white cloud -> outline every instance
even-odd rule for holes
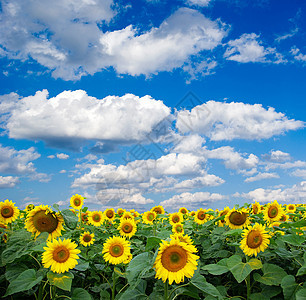
[[[275,178],[279,178],[279,175],[275,173],[258,173],[258,174],[252,177],[249,177],[244,180],[246,182],[252,182],[265,179]]]
[[[48,92],[45,90],[37,93],[33,96],[26,97],[19,101],[13,110],[10,117],[7,122],[7,128],[11,138],[19,139],[42,140],[53,146],[74,147],[78,147],[87,140],[100,140],[108,142],[127,143],[135,142],[143,140],[160,121],[170,114],[170,109],[164,105],[162,101],[153,99],[149,96],[145,96],[140,98],[131,94],[127,94],[121,97],[109,96],[101,100],[87,95],[85,91],[81,90],[73,91],[65,91],[54,97],[47,100]]]
[[[191,5],[202,7],[204,7],[208,6],[211,1],[212,0],[187,0],[186,3],[186,4]]]
[[[180,8],[157,28],[153,28],[147,32],[138,35],[137,29],[131,25],[123,29],[111,32],[108,32],[101,36],[100,41],[103,50],[108,57],[109,64],[113,66],[120,73],[127,73],[133,75],[138,75],[143,74],[148,75],[153,74],[159,71],[169,71],[182,66],[189,57],[204,50],[211,50],[218,46],[227,33],[224,24],[218,21],[212,21],[201,14],[198,11],[187,8]]]
[[[267,47],[266,48],[263,46],[261,41],[258,41],[259,37],[260,36],[253,33],[249,34],[244,34],[238,39],[229,41],[228,44],[229,45],[224,54],[224,57],[228,60],[236,61],[241,63],[258,62],[267,62],[282,63],[286,62],[282,57],[281,53],[277,53],[275,48]]]
[[[58,171],[60,172],[58,173],[63,174],[67,173],[67,171],[63,169],[63,170]]]
[[[144,204],[154,203],[154,200],[150,199],[147,199],[144,197],[139,193],[123,198],[120,202],[122,204],[130,203],[139,204],[146,205]]]
[[[253,154],[249,154],[248,158],[244,158],[240,153],[235,151],[232,147],[228,146],[224,146],[212,150],[208,150],[204,147],[204,153],[205,157],[213,159],[219,159],[224,160],[224,164],[226,168],[238,170],[239,169],[250,169],[256,167],[259,161],[259,160],[257,156]]]
[[[177,195],[174,196],[169,199],[163,201],[159,204],[161,205],[168,208],[169,206],[172,210],[176,210],[178,209],[182,206],[184,206],[188,209],[193,210],[200,207],[207,207],[211,203],[222,200],[226,197],[222,195],[217,193],[202,192],[190,193],[186,192],[188,193],[184,193]]]
[[[209,186],[218,186],[224,183],[225,181],[221,178],[215,175],[211,174],[206,174],[203,176],[197,177],[190,179],[185,180],[175,184],[173,190],[187,190]]]
[[[202,150],[202,146],[205,142],[205,139],[202,137],[196,134],[192,134],[185,136],[181,137],[181,140],[176,145],[173,150],[173,152],[186,153],[194,153],[194,154],[198,153]]]
[[[296,184],[289,188],[281,189],[282,188],[276,189],[267,189],[259,188],[254,190],[247,193],[243,193],[239,196],[252,201],[256,201],[264,203],[272,202],[276,200],[283,203],[305,203],[306,191],[306,180]]]
[[[293,55],[295,60],[302,62],[306,62],[306,54],[302,54],[300,50],[300,49],[295,46],[293,48],[292,46],[290,53]]]
[[[187,110],[182,110],[177,113],[177,119],[176,126],[180,132],[185,133],[189,132],[206,136],[215,141],[239,139],[254,140],[266,139],[276,135],[280,135],[289,130],[296,130],[304,127],[304,122],[292,119],[288,119],[283,113],[277,113],[271,106],[267,109],[263,108],[261,104],[254,104],[254,105],[237,102],[228,103],[212,101],[194,107],[191,111]]]
[[[297,169],[290,174],[297,177],[303,177],[301,178],[306,179],[306,169]]]
[[[69,158],[69,155],[64,153],[60,153],[56,155],[57,157],[58,158],[62,160],[65,160]]]
[[[265,167],[266,170],[277,169],[277,168],[284,169],[299,168],[306,167],[306,161],[302,161],[298,160],[298,161],[291,162],[279,163],[268,163]]]
[[[212,21],[195,10],[187,8],[180,8],[169,17],[163,21],[159,27],[154,27],[144,32],[132,25],[115,31],[102,32],[101,25],[107,25],[116,14],[114,10],[115,6],[111,0],[99,1],[93,0],[89,1],[85,0],[72,2],[68,0],[64,0],[60,2],[52,1],[53,2],[34,0],[28,3],[20,0],[13,0],[8,3],[2,3],[2,8],[0,24],[0,43],[6,56],[24,61],[31,58],[52,71],[53,77],[68,80],[77,80],[86,75],[95,73],[112,66],[119,73],[125,73],[133,75],[143,74],[148,75],[154,74],[160,71],[171,71],[175,68],[181,67],[192,55],[197,54],[204,50],[211,50],[220,44],[222,39],[227,33],[224,25],[219,21]],[[197,1],[199,5],[209,2],[207,0]]]
[[[279,163],[287,161],[291,159],[291,157],[289,153],[283,152],[279,150],[271,150],[269,154],[266,154],[262,156],[263,158],[272,162],[279,162]]]
[[[55,155],[50,155],[48,156],[47,157],[47,158],[52,159],[56,158],[55,157]]]
[[[19,178],[18,177],[8,176],[0,176],[0,189],[7,188],[11,188],[15,187],[15,185],[19,182]]]

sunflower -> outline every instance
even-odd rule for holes
[[[261,205],[257,202],[256,202],[252,204],[252,213],[255,214],[259,214],[261,211]]]
[[[121,217],[122,217],[123,214],[126,210],[122,208],[118,208],[117,211],[118,216]]]
[[[225,216],[226,216],[226,215],[230,210],[230,209],[227,205],[223,210],[219,211],[218,217]],[[218,225],[219,227],[223,227],[225,224],[225,219],[221,220],[219,220]]]
[[[29,204],[25,207],[25,211],[28,212],[34,209],[35,207],[35,205],[33,204]]]
[[[44,247],[45,252],[42,255],[42,262],[45,268],[51,267],[51,271],[58,273],[63,273],[73,268],[78,264],[77,259],[79,259],[78,255],[81,251],[78,249],[76,249],[77,245],[69,239],[60,240],[56,240],[47,243],[47,247]]]
[[[80,243],[84,246],[86,247],[92,245],[95,240],[94,237],[94,233],[90,234],[91,233],[87,231],[83,233],[80,237]]]
[[[194,243],[193,242],[191,238],[187,234],[185,235],[181,233],[175,233],[171,235],[170,234],[170,239],[177,239],[181,242],[184,242],[190,245]]]
[[[255,222],[254,226],[249,226],[245,229],[243,230],[242,234],[243,240],[242,238],[240,247],[246,255],[250,256],[254,255],[257,256],[259,252],[263,252],[268,246],[270,242],[270,235],[266,232],[265,228],[262,224],[256,223]]]
[[[236,229],[240,228],[241,229],[248,226],[250,224],[249,215],[246,209],[245,208],[241,208],[240,211],[234,208],[228,212],[225,217],[225,219],[226,225],[227,225],[232,229]]]
[[[179,210],[179,212],[183,214],[184,215],[188,215],[188,211],[185,207],[181,207]]]
[[[127,264],[132,260],[133,256],[130,252],[128,255],[128,258],[124,261],[122,262],[125,264]]]
[[[206,214],[206,210],[201,208],[197,210],[194,216],[194,220],[197,224],[201,224],[199,225],[206,223],[208,219],[208,215]]]
[[[72,196],[70,200],[70,205],[75,209],[80,210],[82,208],[84,201],[84,197],[83,197],[80,195],[76,194]]]
[[[280,233],[281,235],[285,235],[285,232],[284,231],[276,230],[275,227],[279,227],[282,223],[282,222],[277,221],[279,222],[274,222],[269,224],[269,228],[273,229],[272,230],[270,233],[271,237],[272,236],[276,233]]]
[[[61,232],[63,229],[64,220],[61,214],[53,212],[51,208],[47,205],[41,205],[36,207],[29,212],[27,217],[25,221],[25,227],[28,231],[32,233],[37,237],[40,233],[45,232],[49,232],[49,240],[61,236]]]
[[[11,223],[16,220],[19,215],[20,212],[18,208],[13,204],[16,204],[12,202],[7,199],[3,202],[0,202],[0,222],[4,223],[6,224]]]
[[[296,205],[294,204],[290,204],[286,206],[286,212],[290,213],[294,213],[296,210]]]
[[[173,225],[177,223],[182,223],[184,220],[183,215],[181,213],[178,212],[170,214],[169,219],[170,224]]]
[[[164,282],[168,279],[170,286],[174,281],[178,284],[183,281],[185,277],[190,278],[193,276],[194,272],[197,268],[197,259],[199,259],[199,256],[195,255],[196,249],[193,245],[189,245],[185,242],[181,242],[177,239],[172,239],[170,242],[166,241],[162,241],[155,261],[153,265],[156,271],[155,277],[162,280]]]
[[[81,212],[81,215],[79,215],[79,223],[81,220],[83,224],[84,222],[86,224],[88,221],[88,212]]]
[[[179,233],[184,234],[184,231],[183,224],[179,223],[175,223],[172,227],[172,232],[175,233]]]
[[[148,224],[153,224],[153,222],[156,218],[157,216],[156,212],[152,211],[147,211],[143,213],[142,219],[143,223]]]
[[[104,220],[103,213],[100,211],[93,211],[91,212],[92,211],[88,212],[88,223],[95,226],[99,226],[102,225],[102,224]]]
[[[112,208],[108,208],[110,209],[106,209],[104,212],[104,215],[105,219],[111,222],[115,219],[115,210]]]
[[[130,253],[130,243],[123,237],[118,237],[114,236],[107,239],[105,243],[103,244],[103,248],[102,253],[105,261],[115,265],[119,264],[128,260]]]
[[[134,220],[130,219],[124,219],[123,221],[122,219],[118,227],[118,228],[120,235],[125,237],[130,238],[135,235],[135,234],[137,230],[137,226]]]
[[[154,206],[156,207],[151,208],[151,211],[153,211],[157,213],[158,214],[165,214],[165,212],[164,208],[160,205],[158,206]]]
[[[279,221],[282,216],[284,213],[284,211],[281,205],[275,200],[273,203],[268,203],[264,209],[263,211],[264,217],[263,217],[265,221],[272,223],[272,222]]]
[[[134,218],[132,214],[130,212],[126,211],[122,214],[121,219],[133,219],[134,221]]]
[[[283,222],[287,222],[289,218],[289,216],[285,213],[283,213],[279,221]]]
[[[132,209],[131,208],[130,212],[133,216],[135,218],[139,216],[140,215],[136,210]]]
[[[188,214],[192,217],[195,217],[193,216],[197,213],[194,211],[192,211]]]

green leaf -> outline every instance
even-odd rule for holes
[[[148,299],[148,297],[146,294],[146,288],[147,284],[145,280],[140,280],[139,284],[134,288],[128,288],[123,294],[119,294],[116,298],[116,300],[123,300],[127,299],[131,300],[135,299],[136,300]]]
[[[275,285],[277,286],[281,284],[282,280],[287,274],[282,268],[276,265],[272,264],[265,263],[262,270],[263,272],[263,276],[260,276],[255,280],[266,285],[272,286]]]
[[[300,290],[296,293],[296,300],[306,300],[306,288],[304,288]]]
[[[220,293],[217,288],[213,285],[207,282],[204,276],[203,276],[198,273],[196,273],[191,279],[190,283],[206,294],[210,295],[219,299],[223,299],[222,295]]]
[[[36,275],[36,271],[33,269],[28,269],[20,274],[16,279],[12,281],[8,287],[8,288],[5,295],[6,296],[16,293],[29,290],[37,284],[40,283],[43,278],[42,276],[37,277]]]
[[[129,264],[126,270],[126,277],[131,287],[134,287],[138,285],[142,276],[149,271],[153,267],[153,263],[152,254],[147,252],[144,252],[134,257]]]
[[[236,229],[232,229],[224,233],[225,236],[241,236],[242,232],[242,229],[238,229],[240,228]]]
[[[68,209],[65,209],[61,211],[61,213],[64,219],[66,225],[69,229],[73,229],[72,230],[76,228],[78,220],[78,218],[72,211]]]
[[[295,281],[295,280],[294,276],[290,275],[288,275],[284,277],[281,283],[281,286],[283,290],[284,298],[286,300],[295,300],[296,298],[296,294],[299,289],[301,289],[301,288]]]
[[[209,272],[210,274],[215,275],[220,275],[225,273],[229,271],[228,267],[216,264],[208,264],[210,265],[206,265],[200,268],[203,270],[205,270]]]
[[[305,243],[305,238],[306,237],[295,234],[286,234],[288,235],[281,236],[280,239],[285,242],[292,245],[297,246],[303,245],[302,244],[304,241]]]
[[[160,238],[156,237],[148,237],[146,247],[145,246],[145,251],[149,251],[153,249],[156,246],[160,244],[162,240]]]
[[[302,267],[298,270],[297,275],[297,276],[301,276],[306,274],[306,251],[303,256],[304,263]]]
[[[53,208],[57,211],[59,211],[59,205],[55,203],[54,205],[53,203]]]
[[[78,270],[79,271],[86,271],[89,267],[89,262],[84,261],[86,260],[80,259],[79,258],[78,263],[75,267],[74,269]]]
[[[53,285],[63,290],[67,291],[71,291],[71,288],[72,280],[74,277],[72,273],[68,272],[58,274],[51,271],[50,270],[47,274],[47,277],[51,285]]]
[[[257,259],[250,259],[248,263],[243,263],[241,257],[238,255],[234,255],[227,259],[227,266],[239,284],[240,283],[253,271],[251,270],[260,269],[262,266],[261,262]]]
[[[29,269],[28,266],[22,263],[17,263],[19,264],[13,264],[7,265],[5,274],[5,278],[10,282],[11,282],[17,278],[21,273]]]
[[[90,300],[93,298],[90,295],[85,289],[81,288],[76,288],[74,289],[73,289],[71,297],[72,300]]]

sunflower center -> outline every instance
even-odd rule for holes
[[[253,209],[254,214],[257,214],[258,212],[258,207],[256,206],[254,206]]]
[[[53,254],[53,258],[56,262],[63,263],[67,261],[70,255],[69,250],[65,247],[64,246],[60,246],[60,247],[54,250]]]
[[[122,245],[120,244],[116,244],[112,245],[109,252],[110,252],[110,253],[113,257],[117,257],[121,256],[124,252],[124,249]]]
[[[248,247],[253,248],[258,248],[262,243],[262,237],[260,233],[260,232],[253,230],[254,231],[250,231],[247,237],[247,243]]]
[[[133,228],[131,224],[125,224],[122,228],[123,232],[128,233],[132,232]]]
[[[180,220],[181,219],[177,216],[173,216],[172,220],[174,223],[178,223]]]
[[[74,201],[74,205],[76,206],[80,206],[81,202],[79,198],[76,198],[72,201]]]
[[[147,219],[150,221],[153,221],[154,219],[154,214],[150,213],[147,215]]]
[[[197,216],[199,220],[204,220],[205,219],[205,215],[207,215],[203,212],[199,212]]]
[[[96,222],[100,222],[101,218],[102,217],[98,214],[94,214],[93,216],[93,220]]]
[[[155,212],[158,214],[161,214],[161,209],[159,208],[155,208],[154,211]]]
[[[271,206],[268,211],[268,214],[269,218],[275,218],[277,216],[278,212],[278,208],[274,206]]]
[[[290,205],[288,207],[289,210],[294,210],[294,206]]]
[[[46,214],[46,211],[42,210],[44,211],[38,211],[33,217],[33,224],[36,229],[41,232],[45,232],[52,233],[57,228],[58,224],[58,220],[54,215],[50,213]]]
[[[164,268],[172,272],[176,272],[180,270],[186,266],[187,262],[188,259],[186,249],[185,251],[182,247],[175,245],[168,247],[162,254],[161,258],[161,262]]]
[[[9,218],[13,216],[14,212],[13,208],[9,206],[4,206],[1,211],[1,213],[2,217],[7,218]]]
[[[184,208],[183,210],[182,208],[181,213],[186,214],[187,212]]]
[[[177,232],[181,233],[183,230],[182,226],[177,226],[176,229]]]
[[[87,234],[83,236],[83,241],[87,243],[91,241],[92,238],[91,235]]]
[[[233,211],[229,217],[230,222],[235,225],[239,226],[245,223],[247,219],[247,214],[243,212],[242,213],[238,212],[235,211],[234,213]]]
[[[106,216],[109,218],[112,218],[114,215],[113,211],[110,210],[106,212]]]

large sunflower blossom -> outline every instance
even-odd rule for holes
[[[169,219],[170,224],[173,225],[177,223],[182,223],[184,220],[183,215],[181,213],[177,212],[170,214]]]
[[[13,204],[16,204],[12,202],[7,199],[3,202],[0,202],[0,222],[4,223],[6,224],[11,223],[16,220],[19,215],[20,212],[18,208]]]
[[[101,226],[104,221],[103,213],[100,211],[92,211],[88,212],[88,223],[95,226]]]
[[[122,219],[120,223],[118,227],[118,228],[120,235],[125,237],[130,238],[135,235],[135,234],[137,230],[137,226],[134,220],[130,219]]]
[[[144,224],[153,224],[153,222],[156,218],[157,216],[156,212],[152,211],[147,211],[145,212],[144,212],[142,216],[142,220]]]
[[[130,243],[126,239],[122,237],[118,237],[114,236],[107,239],[103,246],[102,254],[105,261],[115,265],[128,261],[128,260],[130,256]]]
[[[109,208],[105,210],[104,213],[105,220],[110,221],[108,222],[112,222],[115,218],[115,210],[113,208]]]
[[[208,221],[208,215],[206,213],[207,210],[201,208],[197,210],[194,216],[194,221],[198,224],[200,225],[203,224]]]
[[[160,279],[164,282],[168,279],[170,286],[174,281],[178,284],[183,281],[185,277],[190,278],[193,276],[194,272],[197,268],[197,260],[200,257],[193,253],[196,252],[196,248],[192,245],[188,245],[187,243],[181,242],[177,239],[172,239],[170,242],[166,241],[162,241],[156,259],[154,263],[154,267],[156,271],[156,278]]]
[[[242,234],[243,240],[242,238],[240,247],[246,255],[250,256],[254,255],[257,256],[259,252],[263,252],[268,246],[270,242],[270,235],[266,232],[265,228],[262,224],[256,223],[255,222],[254,226],[249,226],[245,229],[243,230]]]
[[[84,197],[83,197],[80,195],[76,194],[72,196],[70,200],[70,205],[75,209],[80,210],[82,208],[84,201]]]
[[[61,236],[61,231],[64,230],[63,227],[64,220],[61,214],[53,212],[51,208],[47,205],[41,205],[37,206],[29,212],[25,221],[25,227],[28,231],[32,233],[37,237],[40,233],[45,232],[49,232],[49,240]]]
[[[285,213],[281,205],[275,200],[274,202],[270,203],[267,204],[263,211],[264,216],[263,217],[266,222],[268,222],[272,223],[276,221],[279,221],[284,213]]]
[[[241,229],[247,227],[250,223],[248,211],[244,208],[242,208],[238,210],[234,208],[228,212],[225,217],[225,219],[226,225],[227,225],[232,229]]]
[[[76,249],[77,245],[69,239],[65,239],[63,240],[56,240],[47,243],[47,247],[44,247],[45,252],[42,255],[42,262],[45,268],[51,267],[51,270],[56,273],[63,273],[73,268],[78,264],[77,259],[79,259],[78,255],[81,251],[78,249]]]

